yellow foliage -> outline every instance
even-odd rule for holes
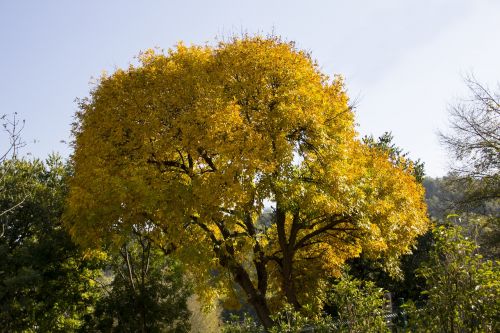
[[[409,172],[391,163],[384,152],[366,146],[360,141],[354,128],[354,114],[350,108],[341,77],[327,78],[308,54],[277,38],[246,37],[221,43],[214,47],[185,46],[181,44],[164,54],[149,50],[139,55],[140,64],[101,78],[88,99],[82,100],[74,129],[75,149],[73,160],[75,168],[66,220],[74,237],[83,243],[94,244],[101,241],[116,242],[135,224],[151,225],[157,242],[172,247],[190,268],[192,275],[210,286],[197,291],[199,295],[234,295],[231,280],[237,281],[248,296],[254,291],[263,292],[270,304],[280,304],[295,293],[300,304],[318,302],[326,278],[340,274],[340,266],[348,259],[365,252],[374,257],[396,258],[410,250],[416,236],[425,232],[428,226],[422,188]],[[265,224],[260,219],[267,201],[276,211]],[[291,262],[290,278],[284,275],[288,258]],[[245,274],[250,278],[251,285],[245,285]]]

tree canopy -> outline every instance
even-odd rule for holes
[[[0,222],[4,228],[0,243],[0,332],[32,332],[36,331],[67,332],[77,331],[83,324],[86,316],[93,311],[93,306],[99,295],[96,282],[100,275],[102,264],[100,253],[83,250],[76,246],[62,226],[61,217],[68,188],[65,181],[69,173],[69,169],[58,157],[52,156],[44,163],[40,161],[6,160],[0,163],[0,178],[3,184],[3,189],[0,193],[0,211],[8,212],[0,216]]]
[[[339,275],[344,261],[361,253],[376,258],[383,256],[389,269],[395,269],[395,259],[411,250],[415,237],[425,232],[428,226],[422,186],[415,180],[413,163],[405,163],[403,155],[394,160],[387,151],[359,140],[355,130],[354,115],[340,77],[327,78],[308,54],[277,38],[245,37],[222,42],[215,46],[185,46],[181,44],[166,53],[147,51],[139,55],[139,64],[101,77],[88,98],[81,100],[74,127],[74,177],[71,182],[67,223],[75,239],[86,244],[93,244],[102,239],[119,245],[135,224],[147,226],[156,243],[166,251],[181,256],[196,278],[209,282],[211,287],[198,290],[208,296],[212,292],[234,299],[242,292],[266,328],[272,326],[271,313],[286,301],[298,310],[307,304],[314,308],[321,305],[325,279]],[[265,222],[259,218],[265,207],[272,207],[272,217]]]

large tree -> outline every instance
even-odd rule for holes
[[[245,37],[221,43],[214,47],[185,46],[181,44],[166,54],[147,51],[139,57],[140,64],[101,78],[87,99],[81,101],[74,128],[75,148],[73,159],[75,170],[69,202],[68,226],[76,239],[88,244],[104,239],[116,243],[139,221],[152,226],[151,234],[165,250],[179,255],[198,279],[213,282],[197,291],[206,295],[217,289],[217,294],[236,298],[243,293],[265,327],[272,326],[271,313],[286,301],[299,310],[305,305],[321,307],[325,279],[339,274],[344,261],[363,252],[372,257],[384,257],[390,269],[399,255],[409,252],[416,236],[426,231],[428,226],[422,188],[414,178],[412,164],[390,158],[389,153],[358,140],[354,125],[354,115],[340,77],[330,79],[322,73],[309,54],[278,38]],[[267,205],[274,211],[267,223],[259,218]]]

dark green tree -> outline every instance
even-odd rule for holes
[[[58,157],[52,156],[44,163],[39,161],[7,160],[0,164],[0,178],[2,182],[2,190],[0,194],[0,211],[9,211],[0,217],[0,221],[3,227],[3,235],[0,240],[0,332],[28,332],[32,331],[51,332],[69,332],[77,330],[82,324],[85,314],[92,311],[92,307],[97,295],[94,286],[100,271],[98,267],[99,259],[96,253],[88,251],[84,252],[73,243],[61,224],[61,216],[67,191],[66,180],[70,170]]]
[[[106,289],[106,294],[99,302],[92,319],[87,328],[89,330],[108,332],[188,332],[190,328],[189,318],[191,314],[187,307],[187,300],[191,294],[191,290],[185,278],[180,264],[167,256],[153,244],[147,234],[147,228],[139,228],[135,226],[128,242],[119,248],[118,252],[111,256],[111,270],[114,275],[111,283]]]

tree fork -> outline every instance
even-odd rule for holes
[[[271,312],[268,305],[264,295],[255,289],[248,274],[241,265],[236,265],[230,268],[233,273],[235,280],[242,288],[245,292],[247,296],[248,303],[252,305],[255,310],[260,321],[266,330],[270,329],[274,323],[271,317]]]

